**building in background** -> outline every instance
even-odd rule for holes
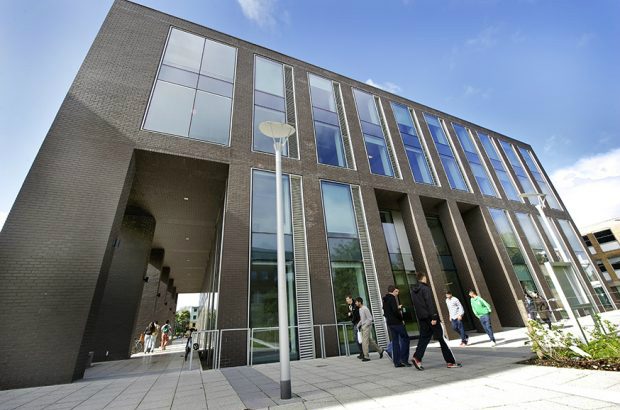
[[[581,228],[580,231],[592,258],[601,272],[605,284],[617,299],[620,294],[620,217]]]
[[[264,120],[287,122],[297,129],[287,145],[283,164],[286,262],[291,358],[302,360],[325,355],[339,355],[355,348],[346,316],[345,295],[361,296],[376,318],[381,318],[381,296],[393,282],[399,287],[409,336],[415,337],[419,329],[407,289],[415,284],[415,271],[425,270],[439,299],[447,288],[463,301],[471,288],[492,304],[494,328],[522,326],[526,317],[522,302],[528,290],[556,300],[556,308],[603,311],[616,307],[564,206],[530,145],[467,121],[285,55],[125,0],[116,0],[102,26],[47,135],[0,234],[0,321],[9,337],[0,339],[0,386],[7,388],[68,382],[81,377],[91,350],[96,360],[127,358],[131,342],[152,318],[173,320],[178,293],[201,293],[196,327],[218,332],[218,354],[209,356],[223,367],[277,361],[277,315],[274,147],[257,127]],[[545,223],[530,200],[520,198],[520,193],[546,193]],[[386,346],[389,335],[381,320],[376,321],[377,342]],[[550,272],[556,275],[570,306],[561,306]],[[446,303],[436,300],[441,315],[447,323]],[[24,329],[18,316],[37,319]],[[468,313],[467,329],[479,326]]]

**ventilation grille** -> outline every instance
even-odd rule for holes
[[[364,216],[364,210],[362,205],[360,188],[357,186],[352,186],[353,202],[358,230],[361,250],[363,260],[370,305],[369,307],[373,316],[377,340],[379,346],[387,346],[389,341],[382,310],[381,296],[377,278],[374,266],[368,233]]]
[[[295,271],[295,285],[296,293],[297,315],[299,346],[300,360],[315,358],[315,347],[314,338],[310,280],[307,259],[305,236],[304,214],[302,196],[301,177],[291,175],[292,222],[293,226],[293,238]]]
[[[383,108],[379,98],[376,96],[374,96],[375,102],[379,116],[382,130],[385,137],[386,146],[394,174],[395,178],[401,178],[399,167],[398,167],[393,147],[391,138],[387,126],[385,119]]]
[[[288,124],[296,128],[295,100],[294,99],[293,72],[292,67],[284,65],[286,111],[286,120]],[[297,131],[293,135],[288,138],[289,152],[289,158],[299,158],[298,151]]]
[[[351,143],[349,133],[343,102],[340,86],[338,83],[333,83],[334,91],[340,126],[343,142],[347,167],[351,169],[355,169],[355,166],[352,151]]]

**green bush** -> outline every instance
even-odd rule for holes
[[[537,355],[539,359],[548,359],[561,362],[582,357],[578,352],[578,348],[590,355],[592,359],[609,359],[617,362],[620,358],[620,339],[617,326],[607,320],[603,321],[597,313],[593,317],[595,326],[593,330],[586,335],[587,341],[585,343],[571,334],[563,331],[559,328],[554,326],[549,330],[538,322],[530,320],[528,323],[528,337],[530,338],[532,350]]]

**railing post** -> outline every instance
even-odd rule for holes
[[[189,370],[190,372],[192,368],[193,352],[193,345],[194,337],[196,333],[194,332],[195,333],[190,333],[190,357],[189,366]]]

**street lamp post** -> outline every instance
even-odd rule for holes
[[[571,263],[563,249],[556,234],[544,212],[544,202],[546,194],[538,193],[524,193],[519,195],[522,198],[537,197],[537,203],[535,206],[547,231],[550,236],[554,246],[559,251],[559,256],[562,262]],[[581,329],[581,327],[563,290],[551,263],[548,259],[544,264],[548,272],[552,282],[557,291],[559,297],[563,304],[571,322],[579,329]]]
[[[282,150],[288,139],[295,132],[295,128],[288,124],[271,121],[266,121],[259,124],[260,131],[265,135],[273,139],[276,162],[276,214],[277,236],[277,267],[278,301],[279,348],[280,368],[281,372],[280,379],[280,387],[281,399],[291,399],[290,363],[289,342],[289,331],[287,297],[287,288],[285,266],[284,233],[282,179],[281,161]]]

